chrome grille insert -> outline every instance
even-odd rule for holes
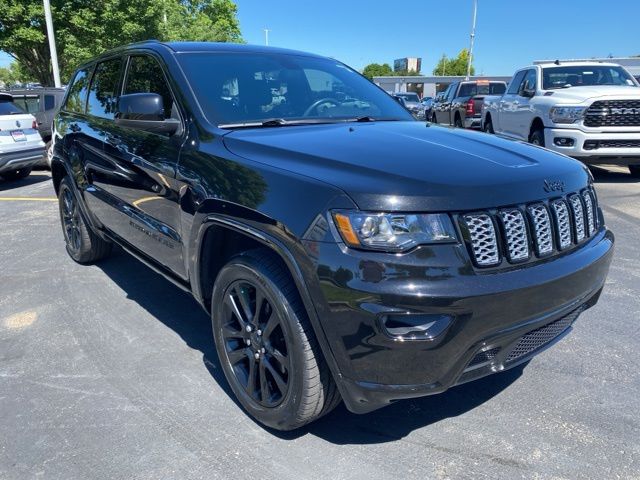
[[[569,200],[574,217],[576,238],[576,241],[579,242],[583,241],[586,235],[585,232],[584,215],[582,203],[578,194],[574,194],[569,196]]]
[[[571,244],[571,227],[568,209],[566,203],[562,200],[556,200],[551,203],[551,206],[555,215],[555,225],[558,237],[558,243],[561,250],[568,248]]]
[[[469,231],[471,241],[472,251],[477,264],[480,266],[490,266],[498,264],[500,261],[498,250],[496,234],[493,222],[490,215],[486,214],[471,214],[463,217]]]
[[[586,213],[587,223],[587,231],[589,237],[594,233],[596,229],[595,216],[595,211],[593,199],[589,191],[587,190],[582,192],[582,196],[584,201]]]
[[[511,261],[520,261],[529,258],[529,245],[527,231],[525,221],[521,211],[517,209],[509,209],[507,210],[501,210],[499,213],[504,226],[508,256]]]
[[[535,243],[538,255],[543,256],[549,254],[553,251],[553,239],[549,214],[546,207],[542,204],[528,206],[528,211],[532,221],[533,225]]]

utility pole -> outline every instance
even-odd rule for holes
[[[468,60],[467,69],[466,80],[469,80],[471,71],[471,65],[473,56],[473,52],[475,33],[476,24],[477,8],[477,0],[473,0],[473,16],[471,32],[470,37],[470,48],[468,54]]]
[[[269,46],[269,37],[268,35],[270,31],[269,29],[264,29],[265,37],[265,45],[268,46]]]
[[[61,86],[60,77],[57,54],[55,42],[54,32],[51,12],[50,1],[48,0],[43,0],[44,6],[48,41],[49,43],[50,52],[54,81],[54,87],[60,88]]]
[[[441,76],[444,76],[445,74],[446,62],[447,58],[445,54],[443,54],[442,59],[442,71]]]

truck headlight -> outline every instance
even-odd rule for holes
[[[455,230],[449,216],[445,214],[389,213],[380,213],[353,211],[332,212],[336,226],[342,238],[349,247],[396,252],[407,250],[421,244],[445,243],[457,241]]]
[[[586,107],[553,107],[550,111],[549,115],[552,122],[557,123],[562,123],[569,124],[574,123],[582,119],[586,110]]]

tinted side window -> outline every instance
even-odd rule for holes
[[[87,109],[87,113],[99,117],[109,119],[113,119],[117,105],[118,89],[122,62],[120,58],[109,60],[98,64],[92,79],[88,96]]]
[[[447,101],[451,101],[456,97],[456,93],[458,89],[458,83],[457,83],[450,85],[450,90],[448,91],[447,100]]]
[[[519,90],[520,84],[521,84],[523,79],[526,72],[527,71],[520,71],[515,74],[515,75],[508,87],[507,93],[512,94],[517,94]]]
[[[55,96],[53,95],[48,95],[48,94],[44,96],[44,99],[45,111],[47,111],[51,110],[55,108]]]
[[[156,60],[147,56],[131,56],[129,64],[127,78],[125,83],[124,94],[139,93],[155,93],[162,96],[165,113],[165,118],[170,118],[173,104],[173,98],[162,70],[160,66]]]
[[[79,113],[84,113],[85,109],[88,86],[88,70],[78,71],[69,89],[69,93],[65,104],[65,108],[67,111]]]

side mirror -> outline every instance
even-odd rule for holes
[[[115,123],[119,126],[156,133],[172,135],[180,128],[180,122],[175,119],[164,119],[164,110],[163,99],[161,95],[152,93],[135,93],[120,96],[115,117]]]

